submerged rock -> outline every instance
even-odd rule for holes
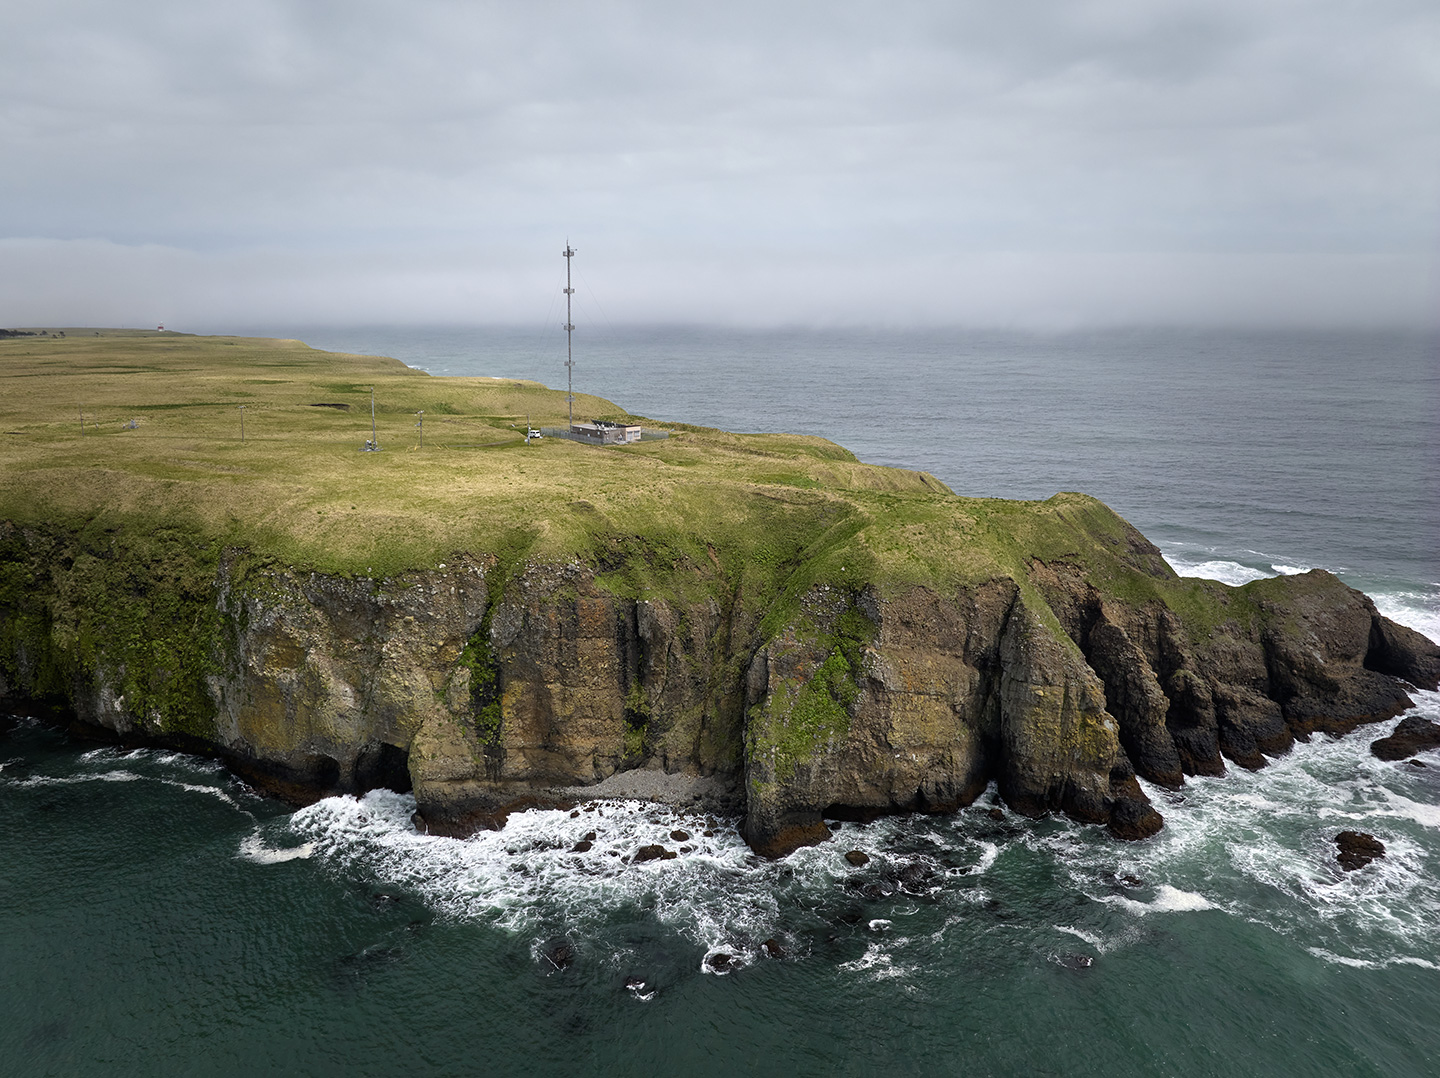
[[[862,867],[868,864],[870,860],[869,856],[858,849],[849,851],[843,855],[845,859],[850,865],[856,867]]]
[[[543,951],[542,954],[546,961],[558,971],[562,971],[568,968],[575,962],[576,952],[573,946],[567,942],[560,942]]]
[[[1368,833],[1352,831],[1343,831],[1336,836],[1334,841],[1338,849],[1337,860],[1344,871],[1354,871],[1367,865],[1372,861],[1385,856],[1386,849],[1383,843]]]
[[[898,865],[887,867],[883,874],[884,879],[892,884],[900,891],[915,896],[921,896],[933,893],[937,886],[935,879],[937,873],[935,868],[921,860],[917,860]]]

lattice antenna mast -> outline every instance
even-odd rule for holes
[[[574,290],[571,286],[571,260],[576,253],[569,245],[567,240],[567,247],[563,253],[567,263],[567,281],[565,290],[567,307],[567,315],[564,327],[567,334],[567,401],[569,409],[569,422],[573,428],[573,332],[575,328],[571,316],[571,300]]]

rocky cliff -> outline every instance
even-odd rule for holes
[[[1440,679],[1440,647],[1379,615],[1369,600],[1322,571],[1234,587],[1176,577],[1150,543],[1093,499],[1063,494],[1010,519],[1007,559],[995,571],[962,573],[949,586],[890,578],[837,583],[796,572],[758,602],[747,596],[744,572],[725,572],[718,556],[646,569],[647,594],[617,586],[614,558],[552,562],[454,554],[438,567],[379,578],[298,570],[246,550],[182,535],[0,523],[0,693],[11,707],[45,707],[94,732],[217,754],[257,783],[292,799],[385,786],[415,792],[418,826],[450,835],[500,823],[515,806],[558,802],[623,770],[654,769],[709,777],[741,813],[751,846],[772,857],[829,836],[823,820],[908,811],[945,812],[970,803],[994,780],[1005,803],[1029,817],[1057,811],[1137,839],[1163,826],[1135,777],[1175,788],[1189,775],[1256,767],[1315,732],[1338,733],[1409,707],[1405,682],[1434,689]]]

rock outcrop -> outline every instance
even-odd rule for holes
[[[1335,735],[1410,707],[1402,679],[1432,689],[1440,676],[1440,647],[1379,615],[1370,600],[1322,571],[1234,587],[1177,577],[1139,533],[1088,499],[1067,550],[1103,549],[1088,560],[1049,548],[1019,555],[1017,569],[952,584],[873,581],[803,584],[787,602],[758,606],[724,577],[683,588],[645,598],[618,593],[593,564],[501,564],[493,557],[455,555],[440,568],[377,580],[299,572],[232,549],[188,550],[180,542],[142,555],[120,542],[0,525],[0,696],[64,707],[82,727],[130,740],[216,753],[253,780],[293,800],[381,786],[414,790],[420,827],[455,835],[498,824],[517,806],[560,803],[619,772],[643,768],[686,773],[732,791],[753,849],[772,857],[830,837],[825,821],[900,812],[947,812],[971,803],[992,781],[1011,810],[1033,817],[1056,811],[1136,840],[1163,826],[1137,779],[1177,788],[1188,775],[1224,773],[1226,761],[1252,769],[1318,731]],[[1082,520],[1103,519],[1105,536],[1092,542]]]
[[[1391,735],[1373,742],[1370,751],[1379,759],[1392,762],[1412,757],[1419,753],[1440,748],[1440,725],[1416,716],[1411,716],[1402,720]]]
[[[1334,842],[1337,848],[1337,861],[1344,872],[1355,871],[1386,855],[1386,849],[1383,843],[1368,833],[1346,830],[1336,835]]]

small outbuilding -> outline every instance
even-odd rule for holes
[[[592,422],[573,422],[570,429],[573,439],[595,445],[616,445],[641,441],[642,428],[637,425],[625,425],[602,421]]]

